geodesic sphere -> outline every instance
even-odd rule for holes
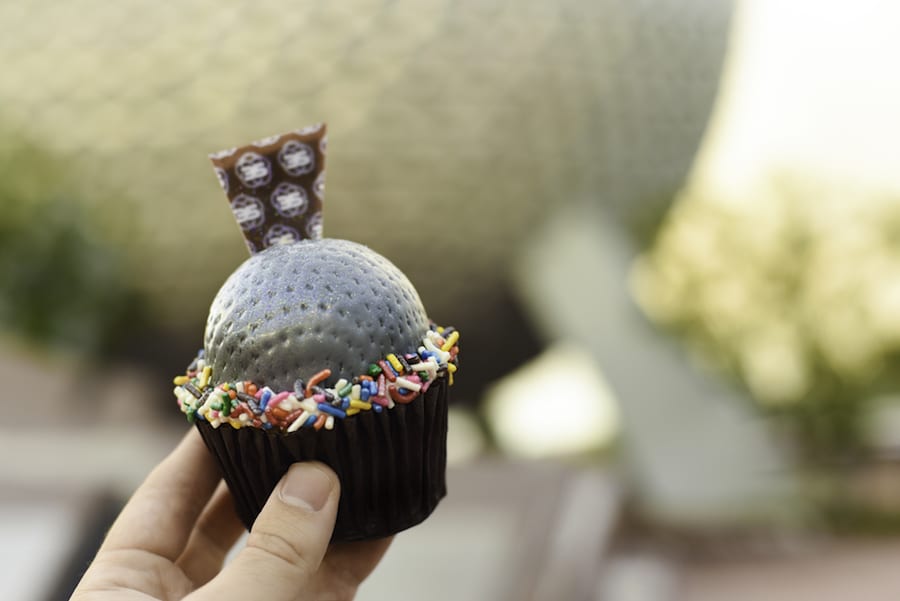
[[[292,390],[297,379],[305,379],[324,368],[332,369],[331,385],[340,377],[350,378],[366,373],[369,364],[391,353],[415,352],[429,326],[429,321],[417,292],[405,275],[389,261],[365,246],[345,240],[321,239],[271,247],[247,259],[227,280],[211,304],[204,337],[204,350],[217,382],[250,380],[277,390]]]

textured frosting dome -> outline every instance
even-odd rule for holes
[[[340,376],[348,378],[365,373],[369,364],[392,352],[413,352],[420,344],[429,322],[418,294],[404,274],[386,259],[365,246],[345,240],[324,239],[271,247],[249,258],[225,282],[212,303],[205,331],[204,348],[216,381],[251,380],[278,390],[291,390],[297,378],[307,379],[322,368],[332,369],[331,384]]]

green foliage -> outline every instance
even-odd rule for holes
[[[67,192],[69,177],[61,163],[27,143],[7,144],[0,153],[0,322],[5,332],[41,345],[63,347],[91,357],[116,351],[142,321],[143,305],[124,274],[125,264],[120,250],[104,237],[103,225],[84,199]]]
[[[888,195],[814,178],[780,177],[741,198],[719,198],[688,190],[665,219],[647,252],[639,260],[632,280],[637,300],[650,317],[680,335],[698,360],[735,379],[768,414],[781,417],[796,435],[794,439],[813,463],[844,460],[865,452],[866,441],[860,427],[871,397],[896,393],[900,371],[900,203]]]

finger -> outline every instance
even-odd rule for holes
[[[237,515],[231,495],[224,482],[220,482],[210,501],[201,514],[184,550],[176,563],[197,588],[206,583],[220,571],[226,556],[244,531],[244,526]]]
[[[153,553],[173,561],[182,553],[197,518],[209,499],[220,478],[219,472],[197,431],[191,430],[172,453],[157,466],[134,494],[111,528],[100,551],[138,549]]]
[[[311,598],[313,579],[326,551],[336,518],[340,487],[336,474],[321,463],[299,463],[292,466],[273,492],[256,521],[247,540],[247,544],[230,565],[198,592],[197,599],[244,598],[257,598],[278,601]]]
[[[328,596],[337,594],[337,598],[353,598],[358,587],[371,573],[380,561],[392,542],[394,537],[373,540],[347,543],[334,543],[328,550],[316,576],[316,584],[315,588],[318,592],[317,598],[324,598]]]

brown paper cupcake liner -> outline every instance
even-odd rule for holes
[[[429,516],[446,493],[447,382],[443,377],[412,402],[380,413],[365,411],[336,423],[333,430],[302,429],[290,434],[249,427],[234,429],[226,424],[214,429],[208,422],[198,421],[197,426],[205,443],[215,457],[233,497],[238,514],[248,531],[277,484],[293,462],[316,460],[324,463],[335,471],[340,480],[342,491],[332,541],[348,541],[386,537],[418,524]]]

